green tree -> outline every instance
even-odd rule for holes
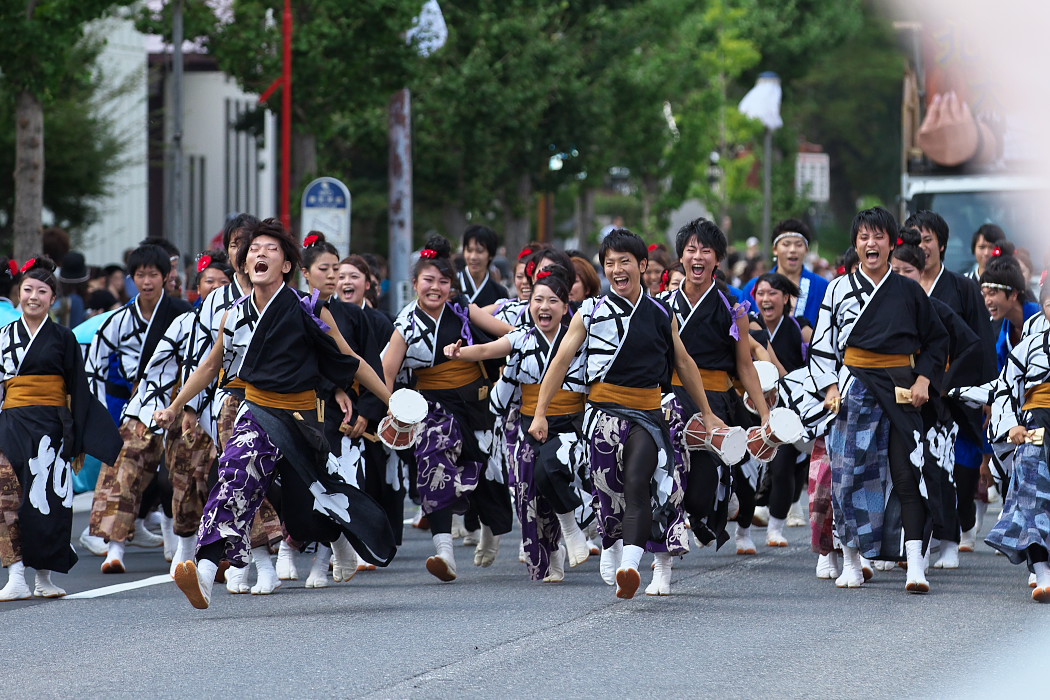
[[[45,168],[45,110],[50,107],[57,95],[56,90],[67,76],[88,22],[106,15],[115,7],[130,4],[133,0],[4,0],[0,5],[0,25],[5,29],[5,41],[0,44],[0,69],[4,87],[14,99],[15,130],[14,202],[13,209],[14,251],[16,257],[30,256],[37,247],[44,202]]]

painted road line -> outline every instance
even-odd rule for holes
[[[168,574],[163,574],[140,580],[118,584],[90,590],[65,596],[64,600],[86,599],[90,599],[166,583],[173,583],[172,577]]]

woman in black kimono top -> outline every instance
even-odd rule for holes
[[[923,479],[923,423],[920,410],[933,392],[939,391],[948,353],[948,335],[920,284],[891,272],[888,259],[897,239],[898,227],[893,216],[882,207],[861,211],[854,219],[851,234],[861,262],[856,272],[838,278],[829,285],[818,319],[809,364],[818,390],[825,391],[825,404],[838,413],[827,442],[831,461],[836,530],[843,545],[844,568],[835,585],[852,588],[863,585],[861,558],[900,560],[902,543],[909,563],[906,590],[922,594],[930,589],[924,574],[924,534],[928,517],[926,484]],[[888,528],[899,511],[900,531]],[[910,390],[910,401],[901,391]]]
[[[70,544],[72,521],[72,462],[85,451],[107,463],[117,458],[123,442],[110,415],[89,389],[79,347],[72,331],[49,320],[48,313],[56,297],[57,284],[52,261],[42,257],[29,260],[21,269],[19,294],[23,317],[0,329],[0,378],[4,383],[4,400],[0,418],[0,558],[9,571],[8,583],[0,592],[0,601],[40,597],[63,597],[66,592],[49,580],[51,571],[68,572],[78,559]],[[25,565],[37,569],[35,588],[30,589],[25,579]]]

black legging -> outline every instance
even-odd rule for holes
[[[960,539],[960,529],[957,508],[957,495],[956,486],[952,483],[949,474],[937,464],[933,464],[931,469],[924,471],[932,478],[937,480],[937,493],[940,507],[934,510],[935,520],[932,536],[943,542],[953,542],[958,543]]]
[[[733,467],[733,491],[737,496],[739,508],[736,520],[738,527],[747,528],[751,527],[756,505],[756,492],[739,465]]]
[[[976,499],[980,477],[980,467],[968,467],[957,464],[954,473],[954,477],[956,484],[958,522],[962,531],[968,531],[974,528],[976,524]]]
[[[793,502],[798,499],[800,492],[798,482],[799,471],[798,452],[794,447],[787,445],[782,445],[768,467],[770,481],[768,501],[769,512],[771,517],[783,520],[787,518],[788,511]]]
[[[651,482],[656,469],[658,454],[658,448],[652,437],[644,427],[634,423],[623,446],[623,485],[625,504],[622,526],[624,544],[645,547],[652,534],[653,520],[651,494]]]
[[[889,464],[893,487],[900,503],[902,524],[905,541],[922,540],[927,517],[927,507],[920,493],[916,471],[910,460],[910,440],[896,428],[891,426],[888,449]]]

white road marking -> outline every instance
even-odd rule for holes
[[[148,578],[99,588],[65,596],[64,600],[87,599],[91,599],[123,592],[166,583],[173,583],[173,580],[169,574],[163,574]]]

